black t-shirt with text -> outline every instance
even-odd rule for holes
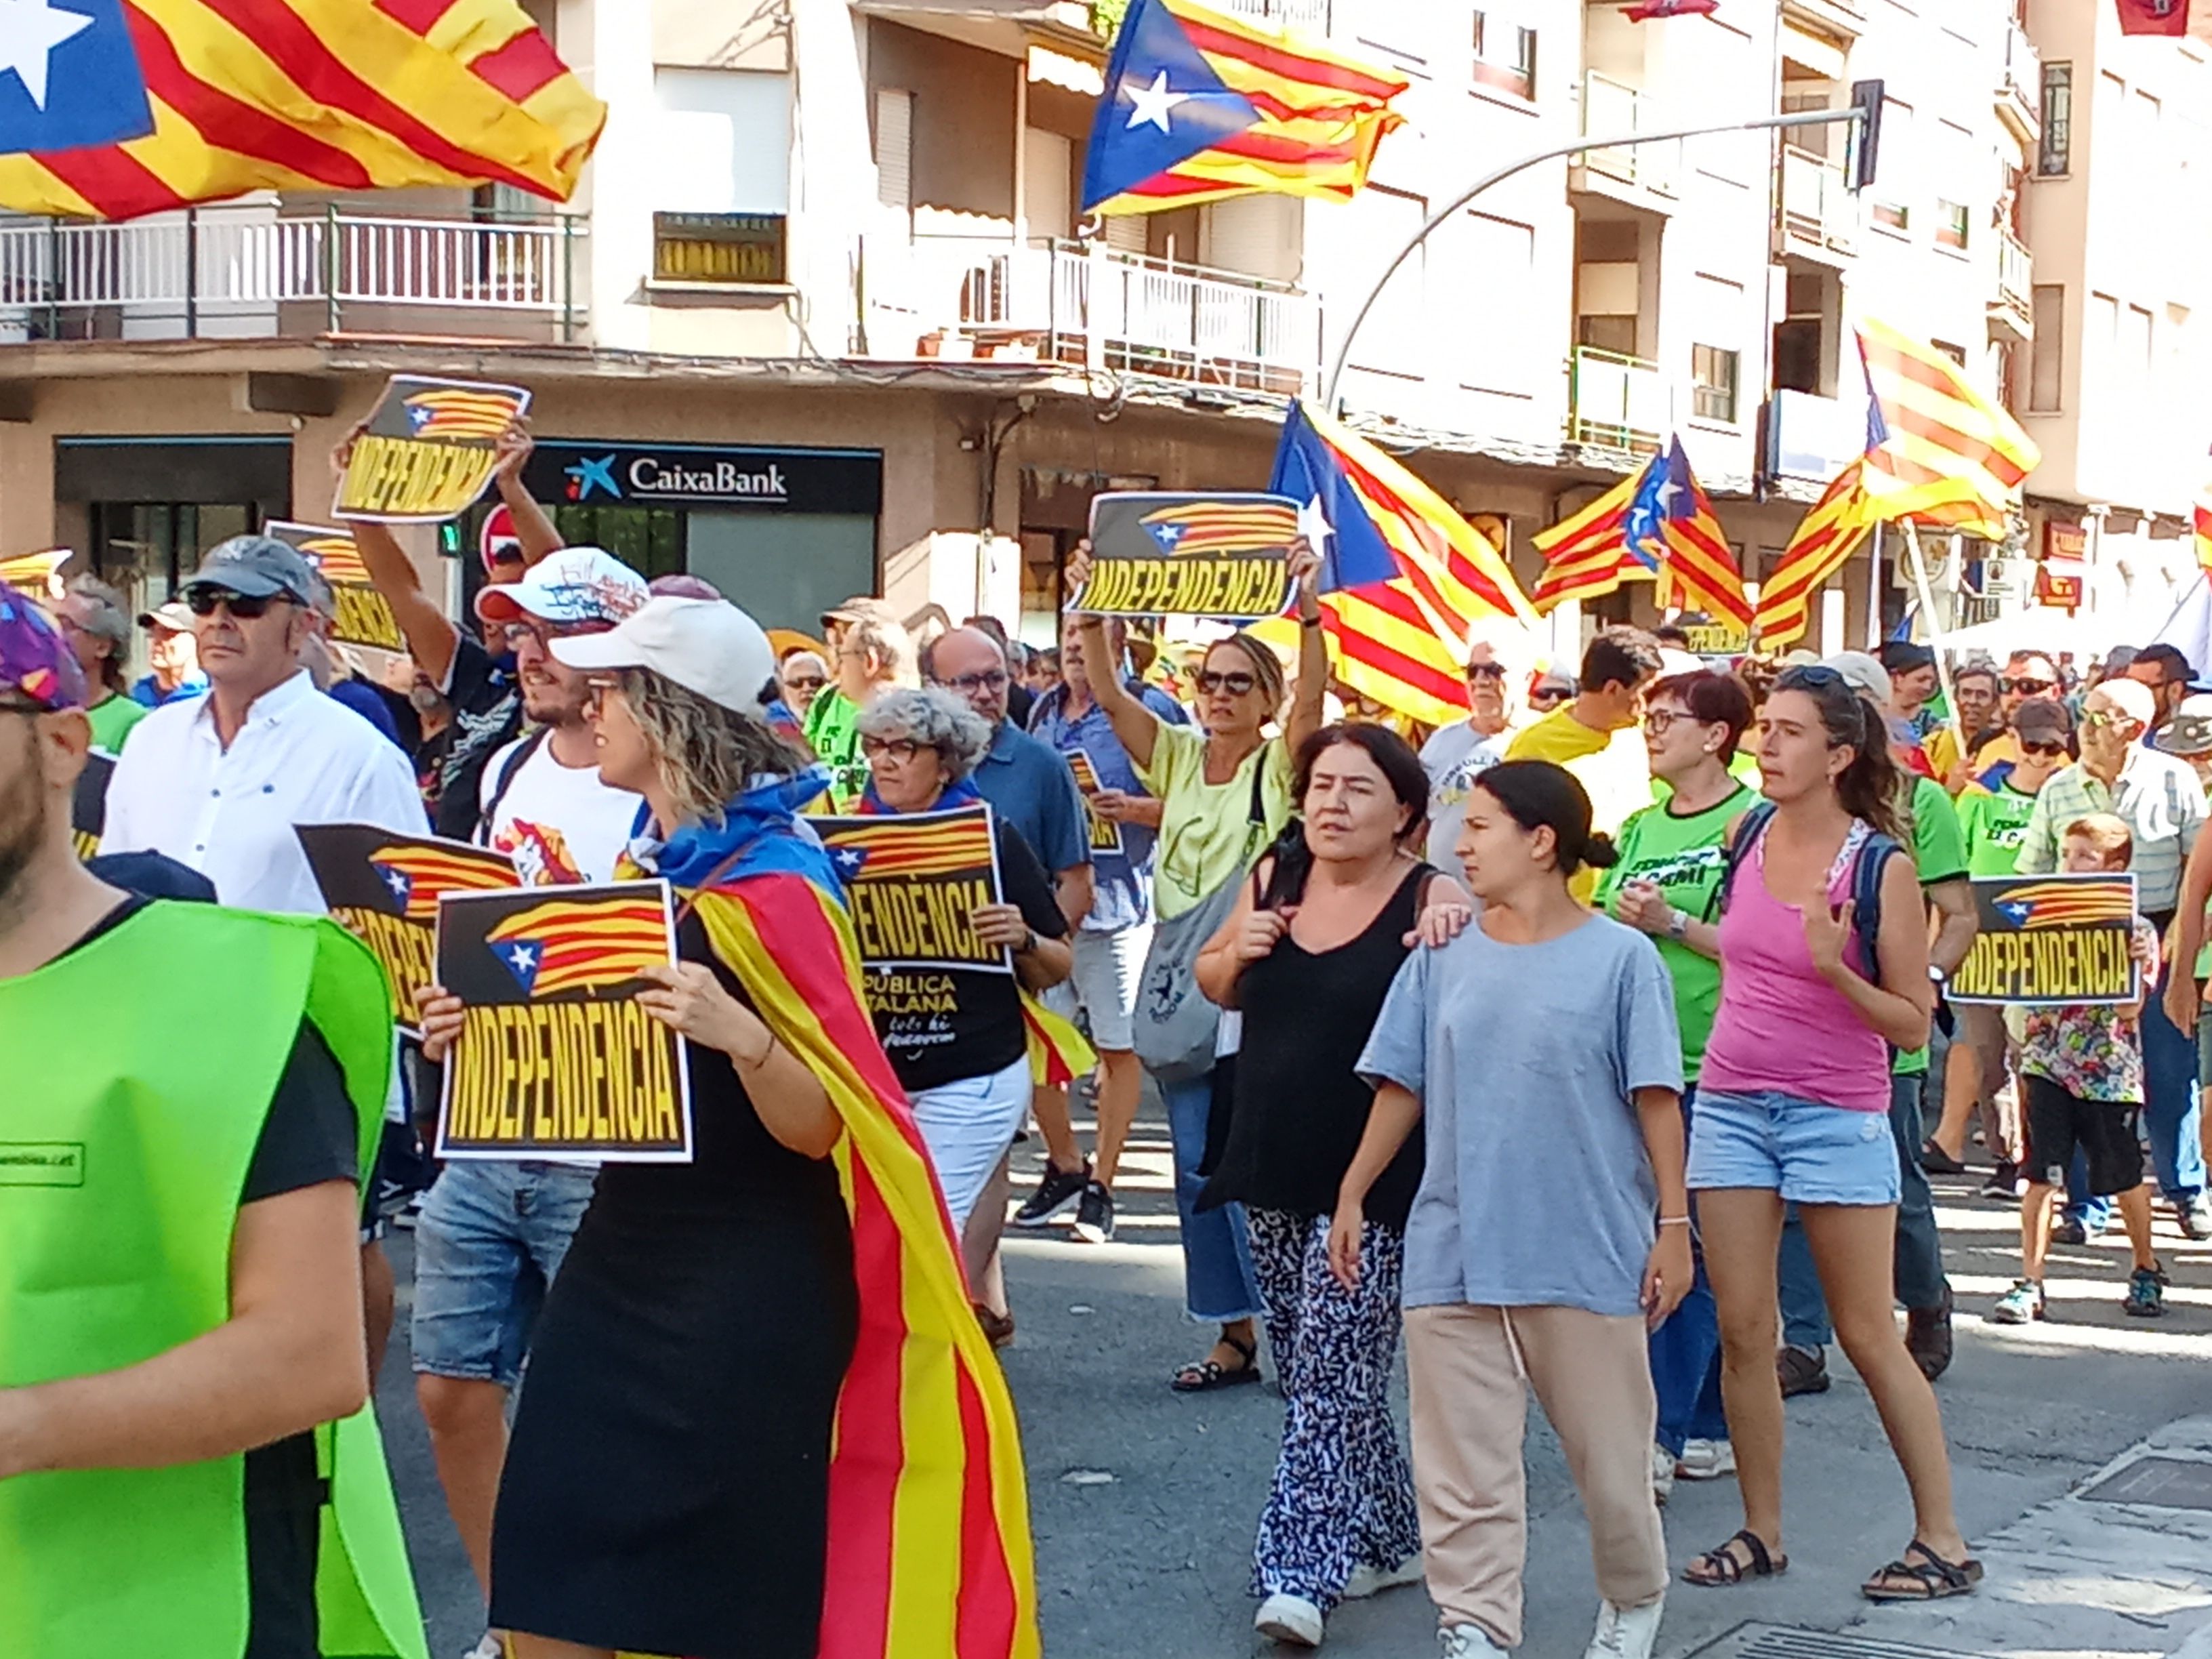
[[[508,659],[494,659],[479,642],[465,633],[459,636],[444,690],[453,712],[448,725],[416,750],[417,777],[435,834],[453,840],[471,840],[477,825],[480,777],[490,756],[518,734],[523,720],[520,690]]]

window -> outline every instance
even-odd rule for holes
[[[2062,410],[2065,337],[2064,313],[2065,289],[2060,284],[2036,284],[2032,290],[2033,344],[2031,349],[2027,409],[2030,413],[2057,413]]]
[[[1473,13],[1473,78],[1479,83],[1501,88],[1533,101],[1535,95],[1536,34],[1534,29],[1489,16],[1480,9]]]
[[[655,142],[659,155],[683,158],[683,166],[658,167],[652,173],[652,208],[677,212],[784,215],[789,210],[792,139],[790,76],[749,70],[660,67],[653,71]]]
[[[1466,216],[1467,233],[1462,244],[1468,269],[1483,272],[1487,299],[1484,306],[1455,306],[1451,308],[1460,337],[1462,384],[1473,389],[1526,398],[1539,388],[1538,349],[1544,338],[1535,321],[1545,307],[1535,279],[1534,227],[1470,212]],[[1499,316],[1523,320],[1522,326],[1497,327]],[[1556,378],[1556,356],[1552,359],[1552,375]]]
[[[2072,69],[2070,63],[2047,63],[2043,66],[2041,95],[2041,130],[2037,170],[2040,176],[2063,176],[2069,171]]]
[[[1693,414],[1697,418],[1734,424],[1736,420],[1739,369],[1739,352],[1697,343],[1692,349]]]
[[[1910,205],[1901,192],[1905,182],[1917,176],[1912,108],[1893,98],[1886,98],[1883,107],[1877,183],[1874,188],[1881,193],[1869,197],[1869,216],[1874,223],[1899,232],[1910,229]]]
[[[787,282],[787,218],[782,214],[680,213],[657,211],[653,214],[653,277],[655,281],[779,285]]]
[[[1940,199],[1936,203],[1936,242],[1940,246],[1961,250],[1967,248],[1969,231],[1969,209],[1962,204]]]

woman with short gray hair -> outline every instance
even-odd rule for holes
[[[879,1040],[908,1097],[963,1246],[971,1284],[978,1283],[997,1237],[997,1217],[969,1217],[1026,1114],[1031,1087],[1020,991],[1039,991],[1067,977],[1073,960],[1051,879],[1028,842],[1000,816],[992,818],[1003,901],[975,906],[968,923],[981,945],[1011,952],[1012,975],[981,969],[928,970],[869,966],[864,983]],[[969,776],[990,745],[991,729],[962,699],[939,689],[886,690],[859,718],[860,748],[872,775],[859,809],[864,815],[945,812],[982,804]],[[985,1322],[995,1341],[1010,1334],[1010,1323],[994,1316]]]
[[[131,729],[150,710],[127,696],[128,682],[125,666],[131,634],[131,620],[121,592],[87,573],[72,579],[54,609],[63,633],[84,672],[94,697],[88,708],[94,747],[111,754],[118,753]]]

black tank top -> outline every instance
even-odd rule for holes
[[[1238,999],[1243,1012],[1243,1039],[1236,1066],[1231,1115],[1221,1158],[1203,1194],[1200,1206],[1229,1201],[1311,1214],[1333,1212],[1341,1181],[1365,1130],[1375,1091],[1353,1072],[1394,979],[1409,952],[1402,940],[1415,921],[1424,884],[1434,867],[1422,863],[1412,869],[1367,929],[1335,950],[1310,953],[1286,932],[1268,957],[1248,964],[1239,981]],[[1372,1188],[1364,1208],[1368,1219],[1402,1231],[1423,1170],[1423,1136],[1419,1126]]]

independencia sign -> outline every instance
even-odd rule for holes
[[[448,896],[438,913],[437,981],[466,1003],[465,1026],[447,1058],[435,1154],[443,1158],[524,1158],[588,1156],[615,1162],[690,1162],[694,1151],[684,1040],[635,1000],[641,969],[674,961],[674,928],[667,884],[650,881]]]
[[[265,532],[295,548],[311,562],[331,587],[335,604],[328,636],[335,642],[370,647],[396,653],[406,650],[406,643],[386,600],[374,586],[348,530],[289,521],[272,521],[264,526]]]
[[[1102,494],[1093,500],[1090,526],[1093,561],[1089,578],[1067,608],[1078,613],[1133,616],[1177,615],[1245,623],[1282,614],[1291,602],[1288,550],[1297,535],[1297,504],[1285,497],[1261,494],[1193,494],[1129,492]]]
[[[1953,1002],[2043,1005],[2118,1003],[2137,995],[2137,966],[2130,951],[2136,893],[2133,874],[1976,877],[1973,884],[1980,929],[1969,955],[1950,977],[1946,994]]]
[[[977,938],[969,918],[975,906],[1002,902],[989,806],[980,805],[940,812],[810,819],[846,882],[860,953],[866,966],[962,969],[1000,974],[1012,973],[1012,961],[1004,948],[985,945]]]
[[[340,518],[396,523],[441,521],[455,517],[474,503],[490,483],[497,465],[496,440],[527,412],[531,394],[523,388],[503,385],[399,375],[392,376],[353,446],[332,511]]]

